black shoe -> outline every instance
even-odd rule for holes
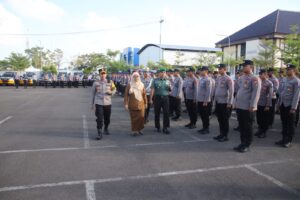
[[[274,143],[277,145],[281,146],[285,143],[283,142],[285,141],[281,140]]]
[[[245,146],[242,146],[238,151],[238,152],[243,153],[249,152],[250,151],[249,147]]]
[[[210,133],[209,129],[205,129],[201,132],[200,133],[204,135],[206,134],[209,134]]]
[[[102,129],[101,129],[96,130],[98,131],[98,137],[97,135],[96,140],[101,140],[103,136],[102,135]]]
[[[245,145],[241,144],[233,148],[233,150],[238,151]]]
[[[143,134],[140,130],[138,133],[139,135],[143,135]]]
[[[159,128],[157,128],[157,132],[159,132],[160,134],[161,130],[160,128]]]
[[[166,128],[164,128],[163,131],[163,133],[168,134],[170,134],[170,131]]]
[[[259,135],[258,134],[258,138],[266,138],[266,133],[264,132]]]
[[[188,124],[187,124],[184,126],[188,128],[193,124],[190,123]]]
[[[181,117],[173,117],[172,120],[177,121],[181,121]]]
[[[257,137],[261,135],[262,133],[262,131],[258,130],[254,135],[254,136],[258,136]]]
[[[237,127],[232,130],[236,131],[240,131],[240,129],[241,128]]]
[[[213,139],[218,140],[223,137],[222,135],[218,135],[218,136],[213,137]]]
[[[195,129],[196,127],[196,125],[191,125],[187,128],[191,129]]]
[[[205,131],[205,129],[203,128],[199,130],[198,129],[198,133],[201,133]]]
[[[110,133],[108,129],[104,129],[104,134],[106,135],[110,135]]]
[[[285,148],[287,148],[291,147],[292,143],[291,145],[291,142],[287,142],[283,144],[284,149]]]
[[[139,134],[135,132],[131,134],[133,138],[134,137],[139,136],[137,135]]]
[[[223,136],[221,137],[218,139],[216,139],[220,142],[224,142],[228,141],[228,137],[227,136]]]

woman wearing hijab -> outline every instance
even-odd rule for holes
[[[141,131],[144,127],[144,121],[145,109],[147,106],[147,100],[146,91],[144,85],[141,81],[140,76],[138,72],[134,72],[131,77],[130,83],[127,86],[125,90],[124,100],[124,104],[126,109],[129,110],[131,121],[131,125],[133,136],[142,135]]]

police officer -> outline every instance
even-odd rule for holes
[[[24,89],[27,89],[28,85],[28,77],[26,73],[23,75],[23,77]]]
[[[48,73],[45,73],[44,78],[44,82],[45,88],[49,88],[48,87],[49,76]]]
[[[282,140],[281,140],[275,143],[278,145],[280,145],[287,148],[290,147],[295,133],[295,120],[296,110],[299,102],[300,94],[300,81],[296,76],[296,66],[288,63],[287,68],[287,73],[286,71],[287,77],[282,81],[282,86],[279,92],[280,92],[279,104],[280,108],[280,115],[282,123]]]
[[[95,111],[97,126],[98,135],[95,139],[100,140],[102,139],[102,134],[103,122],[104,124],[104,134],[108,135],[110,134],[108,128],[110,123],[111,109],[111,97],[114,93],[116,89],[116,88],[112,81],[108,81],[106,77],[106,71],[101,69],[99,72],[100,76],[99,80],[94,82],[92,88],[92,110],[96,110]]]
[[[214,137],[214,139],[220,141],[218,142],[223,142],[228,141],[229,124],[229,120],[232,108],[233,101],[234,97],[234,83],[231,77],[226,74],[226,67],[228,67],[224,64],[219,64],[218,67],[219,73],[220,75],[216,80],[215,98],[216,108],[215,112],[219,123],[220,134],[218,136]]]
[[[52,87],[55,88],[56,88],[57,82],[57,75],[55,74],[53,74],[52,79]]]
[[[209,118],[210,114],[209,112],[210,108],[209,106],[211,102],[212,84],[211,78],[208,75],[208,67],[204,66],[201,69],[201,74],[200,72],[201,77],[199,82],[198,85],[197,97],[198,107],[198,111],[200,115],[202,122],[203,128],[198,131],[199,133],[204,134],[208,134],[209,132]]]
[[[37,75],[35,72],[32,77],[33,83],[33,87],[36,88],[37,84]]]
[[[273,83],[269,80],[267,78],[267,72],[265,69],[261,69],[259,73],[259,77],[261,81],[261,90],[257,108],[257,112],[256,114],[257,118],[258,130],[256,134],[254,135],[260,138],[264,138],[266,137],[266,133],[268,129],[270,121],[270,117],[271,117],[270,113],[269,113],[272,106],[273,88]]]
[[[67,82],[68,88],[71,88],[72,87],[73,77],[71,73],[69,73],[68,76],[67,80],[68,78]]]
[[[269,115],[270,115],[269,118],[269,126],[272,126],[274,121],[275,113],[275,108],[277,101],[278,92],[279,86],[279,80],[275,77],[274,72],[274,68],[270,68],[269,67],[268,72],[269,81],[271,81],[273,85],[272,103],[272,104],[271,108],[270,106]]]
[[[185,82],[185,86],[184,91],[185,95],[186,105],[190,121],[185,127],[192,129],[196,128],[197,116],[197,95],[198,81],[194,74],[194,70],[193,68],[189,68],[187,72],[187,76]]]
[[[183,84],[183,80],[180,75],[179,70],[180,69],[175,69],[174,72],[174,80],[172,90],[170,96],[171,99],[173,104],[171,108],[172,110],[171,112],[172,114],[174,110],[175,112],[175,116],[171,119],[175,121],[176,121],[180,120],[181,114],[181,101],[183,97],[183,89],[182,91]]]
[[[169,93],[169,113],[170,117],[174,117],[174,111],[175,111],[174,107],[176,103],[174,99],[174,97],[173,99],[171,93],[174,86],[174,81],[175,79],[174,75],[174,71],[172,69],[168,69],[170,70],[167,70],[166,75],[167,80],[170,82],[171,88],[170,92]]]
[[[146,73],[145,71],[142,81],[144,85],[146,91],[148,106],[147,104],[147,108],[145,108],[145,124],[149,122],[148,115],[149,117],[150,105],[151,107],[150,103],[150,99],[151,87],[153,79],[152,78],[147,71]]]
[[[167,80],[166,73],[165,69],[160,69],[158,72],[158,78],[157,78],[152,82],[150,100],[150,104],[152,104],[152,100],[154,96],[154,102],[155,122],[155,127],[159,133],[161,131],[160,124],[160,117],[161,107],[163,110],[163,133],[168,134],[171,132],[167,129],[170,127],[169,112],[169,96],[168,96],[171,89],[171,84],[169,80]]]
[[[16,89],[18,89],[20,81],[20,76],[18,72],[17,72],[14,78],[15,85]]]
[[[237,94],[235,98],[235,106],[239,125],[240,131],[241,144],[234,148],[234,150],[243,153],[249,151],[249,148],[252,142],[253,127],[252,127],[259,97],[261,88],[261,83],[257,76],[252,75],[253,61],[249,60],[245,60],[243,64],[243,74],[240,78],[238,82],[238,90]]]

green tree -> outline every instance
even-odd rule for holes
[[[11,67],[9,62],[6,60],[0,60],[0,71],[4,71],[10,69],[10,67]]]
[[[185,54],[183,52],[177,51],[176,50],[175,56],[176,60],[175,58],[175,63],[173,63],[177,66],[181,65],[183,61],[184,63],[185,60],[183,58]]]
[[[18,71],[22,71],[29,67],[30,65],[30,61],[28,57],[20,53],[18,53],[12,52],[8,58],[6,58],[7,62],[12,68],[13,70]]]
[[[259,47],[260,49],[259,53],[258,51],[258,56],[255,58],[253,60],[256,66],[264,68],[268,68],[273,67],[276,65],[277,61],[275,57],[275,55],[278,51],[278,49],[274,43],[273,44],[273,40],[262,40]]]
[[[117,58],[115,57],[120,54],[120,51],[116,50],[117,51],[110,50],[112,49],[107,49],[107,50],[106,54],[109,60],[109,61],[113,61]]]
[[[291,63],[297,66],[298,67],[300,67],[300,34],[298,33],[299,29],[300,28],[296,25],[292,25],[294,26],[291,26],[291,34],[287,35],[283,43],[284,43],[283,48],[279,48],[280,51],[282,56],[281,57],[281,61],[282,59],[285,64]]]

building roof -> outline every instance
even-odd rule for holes
[[[199,47],[188,46],[172,45],[167,45],[161,44],[163,45],[151,44],[147,44],[141,48],[138,52],[138,54],[140,54],[147,48],[151,46],[152,46],[163,49],[163,50],[176,51],[194,52],[214,52],[221,51],[221,49],[217,48]]]
[[[230,42],[233,44],[243,42],[250,39],[265,37],[269,37],[273,38],[275,34],[290,34],[291,30],[290,29],[292,25],[298,25],[299,28],[300,26],[300,12],[277,10],[244,28],[233,34],[229,36],[230,38]],[[227,46],[228,44],[228,37],[227,37],[222,40],[216,43],[216,46]],[[298,29],[298,33],[300,33],[300,29]]]

